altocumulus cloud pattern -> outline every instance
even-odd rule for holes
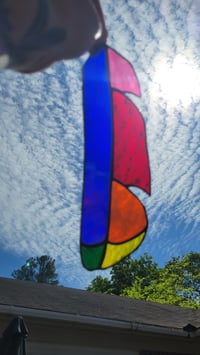
[[[200,80],[199,54],[200,50],[200,1],[179,0],[175,1],[166,0],[148,1],[131,0],[127,1],[119,0],[116,7],[115,1],[101,0],[109,33],[108,44],[119,52],[133,64],[140,83],[142,98],[134,98],[135,103],[142,113],[146,124],[151,171],[152,194],[150,198],[138,189],[132,189],[146,207],[149,220],[147,237],[135,256],[141,255],[146,251],[153,255],[156,261],[163,262],[175,255],[183,254],[191,250],[200,251],[199,231],[200,227],[200,158],[199,136],[200,128],[199,118],[200,114],[199,94]],[[77,60],[61,62],[42,73],[25,76],[11,72],[0,73],[0,104],[1,108],[0,131],[0,248],[21,255],[40,255],[45,252],[56,258],[61,279],[78,287],[85,287],[97,272],[89,273],[82,268],[79,253],[80,217],[83,177],[83,129],[81,69],[87,56]]]

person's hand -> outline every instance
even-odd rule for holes
[[[78,57],[87,51],[92,53],[96,47],[105,43],[107,35],[99,0],[16,0],[0,0],[0,69],[12,69],[24,73],[30,73],[39,71],[49,66],[54,62],[65,59],[70,59]]]

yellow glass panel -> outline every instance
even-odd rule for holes
[[[113,266],[115,263],[119,261],[132,252],[139,247],[139,246],[142,242],[145,236],[145,231],[138,236],[127,242],[122,243],[118,244],[112,244],[108,243],[106,249],[105,256],[101,266],[102,270],[103,269]]]

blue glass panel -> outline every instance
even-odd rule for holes
[[[83,200],[82,213],[81,242],[87,245],[97,244],[101,243],[105,240],[107,233],[107,223],[109,216],[110,192],[112,168],[112,106],[108,72],[106,48],[103,48],[95,55],[89,58],[84,67],[83,75],[84,81],[84,107],[85,141],[85,156]]]

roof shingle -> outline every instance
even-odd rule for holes
[[[177,329],[181,329],[189,323],[196,327],[200,327],[200,310],[196,310],[174,306],[150,302],[112,295],[108,295],[99,293],[94,293],[87,291],[44,284],[40,284],[27,281],[22,281],[4,278],[0,278],[0,305],[21,307],[38,310],[64,313],[68,314],[101,318],[112,320],[127,321],[145,325],[150,325]]]

